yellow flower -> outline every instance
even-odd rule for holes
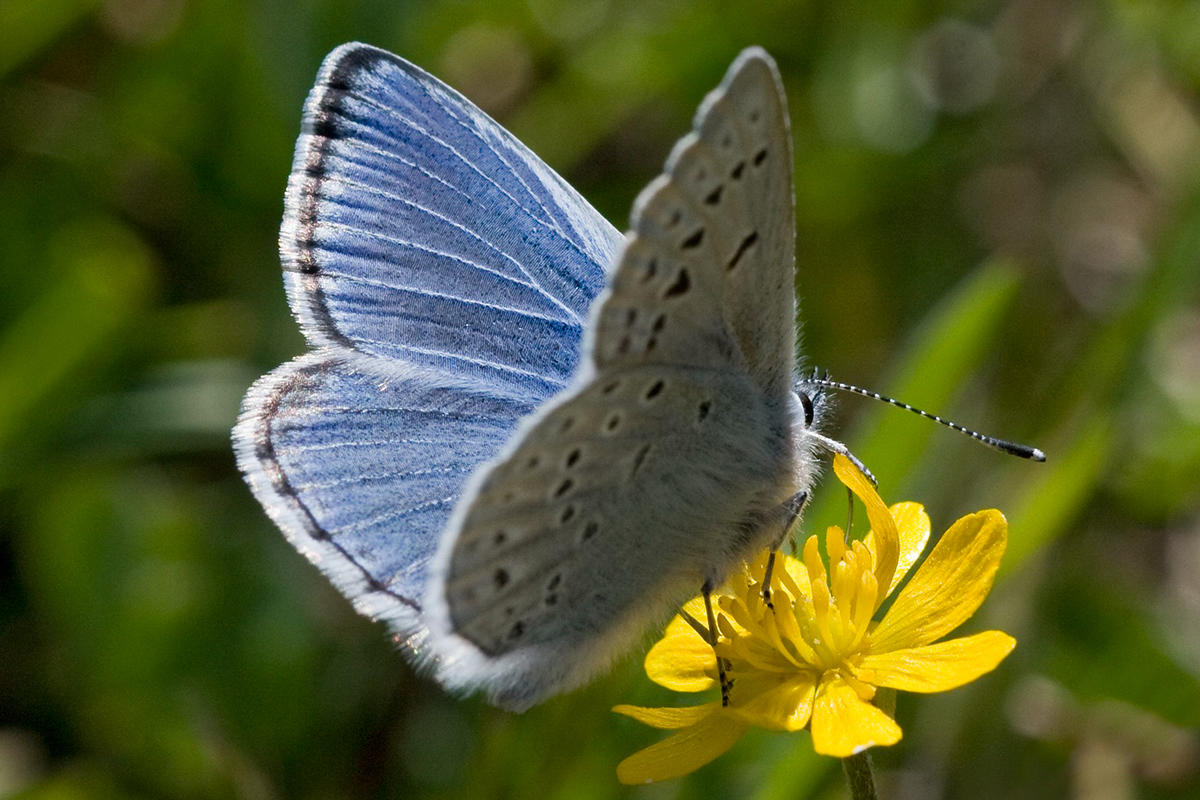
[[[702,635],[695,621],[707,619],[702,596],[692,599],[672,622],[645,658],[646,675],[662,686],[681,692],[701,692],[717,686],[716,656],[725,659],[729,701],[679,708],[614,707],[615,711],[657,728],[678,731],[671,736],[626,758],[617,768],[622,783],[643,783],[685,775],[723,754],[750,726],[790,732],[810,728],[816,753],[845,758],[872,746],[895,744],[902,732],[890,716],[871,703],[878,688],[930,693],[956,688],[992,670],[1015,647],[1015,639],[998,630],[936,643],[975,613],[990,590],[1007,541],[1007,521],[994,508],[967,515],[953,524],[879,621],[872,618],[922,553],[930,532],[929,518],[918,503],[898,503],[889,509],[853,462],[839,455],[834,458],[834,473],[865,505],[872,530],[860,541],[847,543],[841,527],[829,527],[825,539],[829,568],[822,562],[816,535],[806,541],[800,560],[779,553],[771,576],[769,605],[762,596],[768,553],[732,576],[714,597],[719,639],[714,649]]]

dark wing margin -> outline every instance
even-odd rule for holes
[[[546,398],[566,385],[579,359],[582,325],[622,236],[536,156],[461,95],[401,58],[366,45],[348,44],[328,55],[307,102],[286,199],[280,246],[290,303],[307,337],[316,346],[338,346],[472,377],[499,394]]]
[[[330,578],[361,614],[384,622],[417,653],[425,634],[419,601],[425,586],[427,565],[464,482],[477,465],[478,453],[499,448],[528,407],[511,401],[475,396],[435,385],[419,371],[406,375],[392,367],[386,375],[373,368],[372,360],[330,349],[304,355],[261,378],[248,392],[233,437],[238,464],[257,499],[293,545]]]

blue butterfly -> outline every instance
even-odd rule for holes
[[[790,141],[784,95],[772,59],[759,49],[744,51],[700,107],[694,125],[635,203],[629,233],[622,235],[536,156],[461,95],[398,56],[361,44],[347,44],[328,55],[307,102],[288,189],[280,242],[288,300],[313,350],[262,377],[249,391],[233,438],[240,466],[257,498],[284,533],[366,616],[385,621],[415,660],[451,689],[482,689],[498,704],[519,710],[591,677],[702,584],[716,585],[736,562],[781,540],[790,498],[804,493],[815,479],[814,448],[829,443],[818,432],[821,392],[797,376],[795,360],[794,237]]]

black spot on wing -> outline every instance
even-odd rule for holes
[[[735,253],[726,264],[726,270],[731,271],[736,267],[741,259],[748,250],[755,245],[758,240],[758,235],[757,231],[752,231],[749,235],[745,237],[739,245]]]
[[[664,298],[671,298],[680,296],[688,292],[690,288],[690,277],[686,268],[681,268],[675,280],[666,290],[664,294]]]

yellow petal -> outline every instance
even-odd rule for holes
[[[800,671],[781,680],[778,676],[751,677],[745,676],[736,678],[732,691],[730,711],[748,724],[770,730],[795,731],[801,730],[810,722],[818,674],[814,671]]]
[[[884,503],[865,475],[847,458],[840,454],[835,454],[833,464],[836,475],[864,504],[874,537],[875,573],[879,587],[891,586],[899,558],[900,544],[895,521]],[[881,592],[880,601],[885,596]]]
[[[697,692],[706,690],[715,685],[716,657],[712,647],[688,627],[685,631],[665,636],[653,645],[645,658],[644,667],[647,675],[651,680],[668,689],[683,692]]]
[[[933,642],[956,628],[976,611],[990,590],[1007,541],[1007,522],[999,511],[990,509],[962,517],[945,533],[870,636],[869,652],[878,653],[921,646]]]
[[[890,745],[900,740],[902,733],[898,725],[882,711],[859,697],[858,693],[836,673],[829,672],[823,677],[817,690],[811,725],[814,750],[820,754],[844,758],[876,745]]]
[[[1015,646],[1016,640],[1002,631],[989,631],[983,633],[926,646],[867,656],[862,659],[857,670],[858,677],[870,683],[903,691],[930,693],[950,690],[970,682],[995,668]]]
[[[721,701],[696,706],[680,707],[649,708],[622,704],[612,708],[614,712],[625,715],[645,724],[656,728],[674,730],[688,727],[697,723],[709,715],[721,708]]]
[[[689,773],[710,762],[727,751],[745,731],[747,726],[735,717],[725,713],[715,713],[709,715],[694,726],[683,730],[626,758],[617,767],[617,777],[623,784],[639,784],[675,778]]]
[[[889,596],[896,586],[900,583],[924,550],[930,533],[930,521],[921,504],[913,502],[900,502],[891,506],[890,513],[895,521],[899,537],[899,556],[897,566],[891,584],[884,593],[883,597]],[[876,552],[878,547],[872,530],[864,538],[864,542],[872,552]]]

